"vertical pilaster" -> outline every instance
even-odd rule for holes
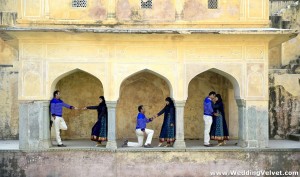
[[[49,101],[33,101],[29,102],[24,102],[20,103],[19,112],[19,132],[20,134],[19,139],[20,145],[20,149],[25,150],[29,150],[46,149],[50,147],[51,145],[50,139],[50,135],[49,122],[50,122],[49,115]]]
[[[183,12],[184,0],[176,0],[176,9],[174,10],[176,10],[175,14],[176,12],[175,17],[176,21],[182,21],[183,17]]]
[[[116,136],[116,109],[117,101],[106,101],[107,106],[108,110],[108,141],[106,147],[106,148],[111,149],[117,149]]]
[[[108,4],[108,8],[107,17],[108,22],[112,23],[116,22],[116,0],[109,0]]]
[[[49,4],[49,0],[44,0],[44,18],[49,19],[50,18],[49,15],[50,17]]]
[[[239,127],[239,133],[238,131],[239,140],[238,142],[239,146],[243,147],[247,147],[247,129],[246,112],[246,101],[242,99],[238,99],[236,100],[238,107],[238,111]]]
[[[176,140],[174,144],[174,148],[185,148],[186,146],[184,139],[184,108],[186,101],[175,101],[176,113]]]

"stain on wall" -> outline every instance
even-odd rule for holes
[[[216,9],[209,9],[208,6],[208,1],[206,0],[186,0],[184,4],[183,11],[183,19],[188,21],[209,20],[220,20],[234,21],[239,20],[240,16],[240,1],[238,0],[230,0],[232,1],[220,0],[218,2],[218,8]]]
[[[101,82],[96,77],[84,72],[80,71],[69,75],[61,79],[56,85],[56,89],[60,90],[61,94],[61,99],[65,102],[73,106],[80,108],[87,106],[98,105],[99,103],[99,96],[103,95],[103,87]],[[89,139],[91,134],[91,130],[94,124],[97,120],[97,110],[72,110],[64,108],[63,112],[63,116],[68,126],[68,130],[62,132],[61,137],[64,139]],[[56,137],[55,136],[54,132],[52,127],[52,138]]]
[[[210,91],[214,91],[217,93],[221,94],[225,108],[226,120],[229,130],[231,137],[238,137],[238,131],[236,130],[238,127],[238,114],[233,115],[228,112],[237,112],[237,107],[231,106],[228,104],[236,105],[236,103],[231,101],[235,99],[233,98],[233,94],[228,92],[233,92],[233,87],[230,81],[224,77],[211,71],[207,71],[198,75],[190,81],[188,88],[188,98],[186,102],[184,113],[185,133],[185,138],[192,139],[196,139],[203,138],[204,129],[203,114],[203,101],[208,95]]]
[[[49,14],[51,19],[76,20],[104,20],[106,19],[107,11],[107,5],[108,1],[101,0],[97,1],[88,1],[86,7],[72,7],[72,2],[71,0],[67,0],[67,2],[62,3],[61,1],[57,0],[53,0],[49,1]]]
[[[142,22],[157,21],[161,22],[162,21],[166,22],[169,21],[174,21],[175,19],[175,5],[173,0],[160,0],[152,1],[152,8],[150,9],[145,9],[141,8],[141,6],[140,1],[126,0],[119,0],[116,5],[116,15],[118,20],[121,21],[137,21]]]
[[[300,100],[299,96],[294,96],[288,92],[287,92],[283,86],[277,86],[273,87],[269,87],[269,97],[270,95],[269,106],[270,110],[269,111],[269,128],[270,138],[279,139],[287,139],[288,134],[296,133],[300,133],[298,132],[300,129],[299,125],[300,119]]]

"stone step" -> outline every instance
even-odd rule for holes
[[[299,141],[300,141],[300,134],[290,134],[289,137],[290,140]]]

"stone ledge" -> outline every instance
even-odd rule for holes
[[[105,152],[119,153],[134,152],[300,152],[300,148],[281,148],[283,149],[277,148],[228,148],[224,149],[214,148],[205,148],[207,149],[201,148],[197,149],[195,148],[179,149],[169,148],[167,149],[161,148],[119,148],[115,150],[108,149],[104,148],[49,148],[51,149],[31,150],[12,150],[6,149],[8,150],[0,150],[0,153],[7,152],[7,153],[16,152],[32,153],[49,152],[59,152],[80,151],[84,151]]]
[[[295,34],[295,35],[299,33],[298,30],[288,29],[264,28],[104,28],[98,27],[100,28],[90,27],[4,27],[0,29],[0,31],[20,32],[24,32],[28,31],[33,32],[82,32],[105,33],[119,33],[142,34],[196,34],[200,33],[209,34]]]

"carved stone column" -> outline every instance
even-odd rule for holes
[[[116,136],[116,109],[117,101],[106,101],[107,106],[108,110],[108,141],[106,147],[106,148],[111,149],[117,149]]]
[[[20,103],[19,112],[19,135],[20,133],[19,139],[20,149],[25,150],[47,149],[51,146],[49,125],[50,121],[49,106],[49,101],[31,101],[29,102],[24,102]]]
[[[174,144],[174,148],[185,148],[186,146],[184,139],[184,108],[186,101],[175,101],[176,113],[176,140]]]

